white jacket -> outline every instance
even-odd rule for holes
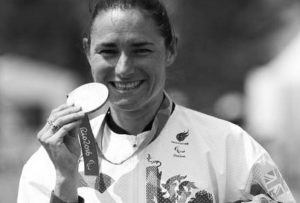
[[[284,202],[296,202],[276,166],[266,151],[244,131],[239,127],[231,123],[176,105],[175,109],[159,136],[143,150],[119,166],[101,159],[101,174],[97,177],[82,177],[78,187],[78,193],[88,202],[115,203],[150,203],[154,202],[169,203],[188,203],[199,202],[204,203],[217,202],[224,203],[250,199],[264,191],[268,196],[277,201]],[[54,167],[45,150],[41,147],[29,160],[24,166],[19,186],[18,203],[44,203],[49,202],[51,192],[54,188],[55,182],[55,172]],[[100,115],[90,120],[94,135],[97,135],[104,116]],[[79,172],[83,175],[83,165],[80,161]],[[113,158],[113,153],[107,155]]]

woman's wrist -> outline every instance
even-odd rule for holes
[[[54,195],[58,197],[60,199],[66,202],[77,202],[78,200],[77,186],[78,178],[78,172],[76,175],[72,175],[65,177],[66,176],[61,176],[61,174],[57,174],[56,181],[56,183],[54,191]]]
[[[54,191],[52,191],[50,199],[50,203],[84,203],[84,199],[82,197],[78,196],[77,200],[72,202],[68,201],[65,201],[61,199],[54,194]]]
[[[56,182],[61,182],[70,181],[74,180],[72,181],[77,181],[78,179],[78,165],[77,167],[73,167],[75,168],[71,170],[73,171],[64,171],[56,169]]]

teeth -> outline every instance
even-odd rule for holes
[[[120,90],[129,90],[134,89],[138,87],[139,87],[142,82],[143,81],[135,81],[133,82],[115,82],[113,83],[116,88]]]

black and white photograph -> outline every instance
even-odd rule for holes
[[[0,0],[0,203],[247,203],[297,203],[300,199],[300,0],[60,0]]]

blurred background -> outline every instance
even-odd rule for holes
[[[167,89],[174,100],[193,109],[231,121],[243,127],[270,152],[295,196],[296,200],[300,201],[300,69],[300,0],[187,0],[165,0],[179,38],[179,53],[176,62],[168,71]],[[35,136],[45,122],[51,109],[64,102],[66,94],[79,85],[91,81],[89,67],[83,52],[81,39],[89,18],[88,9],[88,1],[76,0],[0,0],[0,183],[1,203],[16,202],[18,183],[23,165],[39,146]]]

